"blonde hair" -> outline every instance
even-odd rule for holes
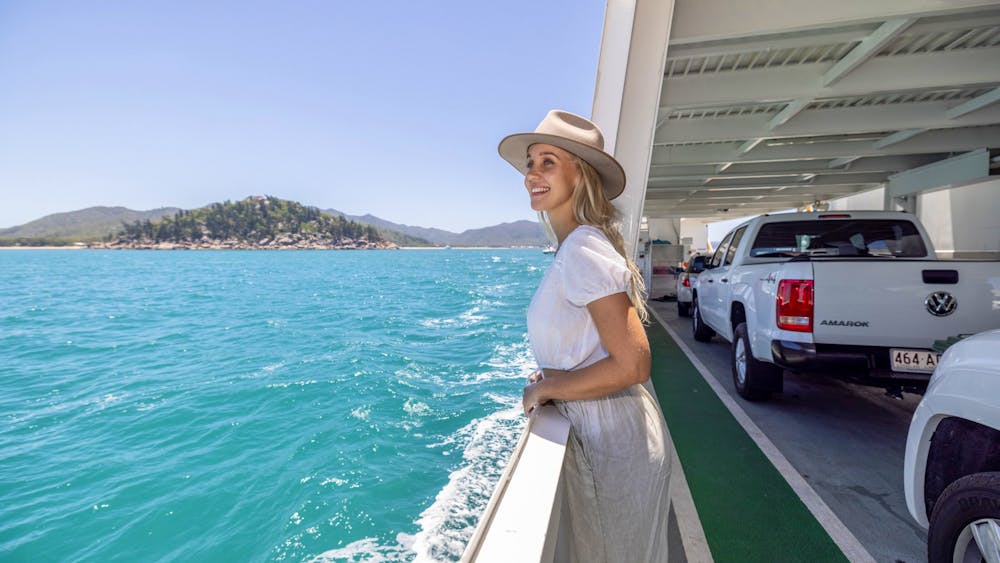
[[[631,282],[627,295],[635,308],[641,322],[646,325],[650,319],[645,303],[645,287],[644,278],[637,265],[627,254],[625,250],[624,240],[616,224],[618,220],[618,213],[604,192],[603,183],[598,173],[589,163],[570,153],[579,173],[576,185],[573,192],[571,202],[576,222],[582,225],[588,225],[599,229],[607,238],[618,253],[624,258],[631,277]],[[542,223],[551,240],[555,238],[546,216]]]

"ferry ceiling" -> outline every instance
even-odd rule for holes
[[[593,111],[631,180],[618,206],[633,226],[626,239],[635,240],[639,216],[664,217],[732,218],[809,205],[884,186],[892,175],[985,148],[988,165],[997,173],[1000,143],[1000,1],[964,0],[608,0]]]

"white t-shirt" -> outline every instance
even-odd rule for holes
[[[584,225],[573,230],[561,244],[553,262],[536,291],[527,311],[527,321],[530,344],[539,367],[566,370],[581,369],[608,356],[586,304],[613,294],[629,291],[631,276],[624,258],[619,255],[605,235],[595,227]]]

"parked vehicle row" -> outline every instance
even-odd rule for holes
[[[684,268],[677,276],[677,284],[676,297],[679,316],[690,317],[690,310],[693,297],[693,287],[697,280],[697,276],[704,270],[710,256],[703,254],[697,254],[692,256],[687,262]]]
[[[937,261],[931,241],[915,217],[901,212],[868,211],[843,213],[797,213],[760,216],[743,223],[726,235],[692,288],[692,328],[695,340],[706,341],[717,335],[731,342],[732,372],[737,393],[748,400],[761,400],[782,389],[783,370],[829,374],[883,387],[895,394],[905,390],[923,392],[941,354],[933,349],[936,341],[1000,327],[1000,263],[993,261]]]

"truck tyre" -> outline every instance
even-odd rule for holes
[[[691,314],[692,318],[692,322],[693,336],[696,341],[703,342],[708,342],[715,335],[715,331],[705,325],[700,314],[700,309],[697,297],[695,297],[691,303],[692,310]]]
[[[732,372],[734,384],[738,394],[745,399],[752,401],[767,400],[772,393],[781,389],[781,379],[784,371],[778,366],[757,360],[753,355],[750,345],[746,323],[740,323],[735,330],[732,345]]]
[[[931,515],[928,536],[928,563],[992,560],[986,554],[995,549],[995,542],[1000,531],[1000,472],[988,472],[969,475],[958,479],[945,489],[935,504]]]
[[[686,317],[690,316],[691,312],[691,303],[681,303],[679,300],[677,304],[678,311],[678,315],[682,317]]]

